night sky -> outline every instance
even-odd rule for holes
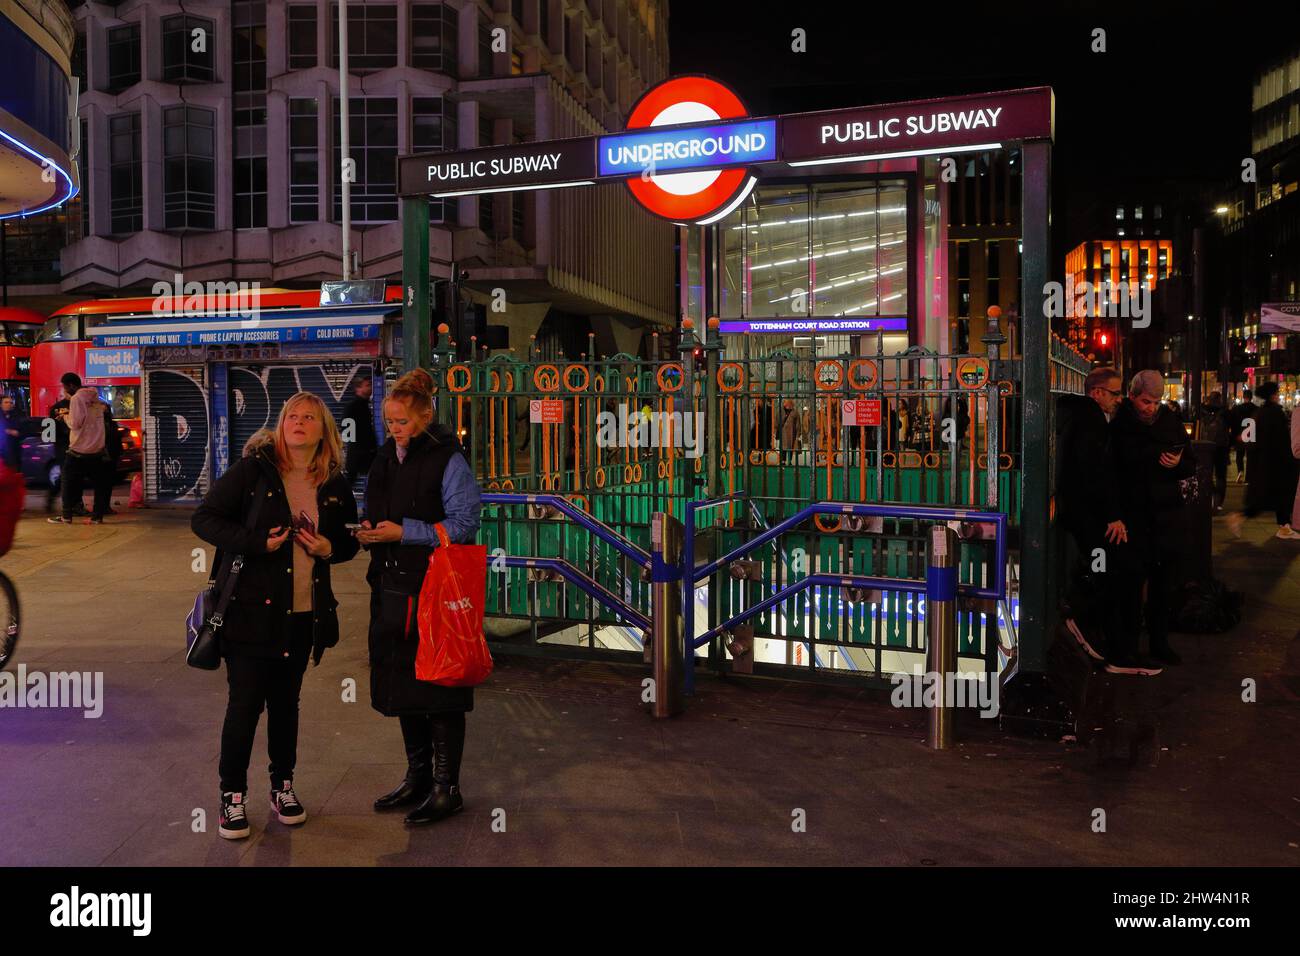
[[[1057,98],[1054,173],[1055,246],[1060,250],[1084,238],[1080,211],[1095,198],[1108,200],[1111,189],[1146,180],[1191,180],[1216,186],[1238,175],[1242,158],[1249,154],[1251,76],[1255,67],[1300,41],[1300,16],[1279,12],[1289,4],[1053,3],[1063,14],[1043,14],[1044,4],[999,3],[993,13],[984,2],[950,12],[928,2],[882,5],[806,0],[798,3],[768,4],[708,0],[670,4],[671,73],[704,72],[732,84],[754,113],[795,112],[1038,85],[1053,86]],[[808,53],[791,52],[791,31],[798,26],[807,30]],[[1092,30],[1106,29],[1106,53],[1091,52]]]

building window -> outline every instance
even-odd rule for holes
[[[267,161],[265,156],[237,158],[234,160],[235,218],[235,228],[262,228],[266,226],[267,212]]]
[[[1162,218],[1162,204],[1155,204],[1153,210],[1153,218],[1158,220]]]
[[[140,113],[132,113],[110,117],[110,229],[113,234],[133,233],[143,230],[143,202]]]
[[[84,34],[79,34],[75,37],[71,63],[72,75],[79,80],[79,91],[83,94],[88,90],[86,64],[86,42]]]
[[[417,97],[412,100],[412,133],[411,138],[412,150],[417,153],[455,148],[457,141],[454,106],[439,97]],[[430,216],[432,222],[445,222],[448,199],[430,198]]]
[[[458,11],[443,3],[431,4],[414,4],[411,9],[411,66],[436,71],[455,76],[457,68]]]
[[[266,122],[266,92],[267,88],[265,2],[236,2],[233,9],[235,24],[232,34],[233,60],[232,89],[234,93],[234,126],[264,126]]]
[[[189,82],[214,82],[213,21],[188,15],[177,15],[162,19],[163,61],[163,81],[180,83]]]
[[[1136,220],[1143,220],[1143,206],[1139,205],[1134,208],[1134,212],[1133,217]]]
[[[313,5],[290,5],[288,9],[288,68],[294,70],[315,68],[318,62],[317,43],[317,8]]]
[[[215,229],[215,159],[214,111],[191,107],[170,107],[163,111],[164,141],[164,229]]]
[[[389,97],[349,98],[349,122],[350,156],[355,162],[355,179],[350,188],[351,219],[353,223],[375,223],[396,221],[398,217],[396,194],[397,138],[398,122],[397,99]],[[334,221],[342,221],[341,172],[341,153],[337,139],[339,100],[334,98],[334,121],[331,125],[334,135],[334,197],[333,201]]]
[[[1116,214],[1115,218],[1122,221],[1125,217],[1125,210],[1124,206],[1118,206],[1116,210]]]
[[[986,295],[987,305],[1000,305],[1000,242],[995,240],[986,243]]]
[[[90,200],[89,191],[91,178],[87,175],[83,175],[78,199],[80,203],[80,215],[81,237],[83,238],[90,235]],[[80,147],[83,153],[79,160],[82,170],[86,169],[87,165],[84,156],[85,152],[89,150],[88,129],[88,123],[87,119],[80,119]]]
[[[552,10],[553,0],[541,0],[540,12],[541,20],[541,36],[548,50],[554,53],[563,53],[562,48],[557,47],[557,42],[561,38],[555,34],[552,24]]]
[[[315,222],[320,220],[317,120],[318,116],[317,100],[312,99],[290,99],[289,104],[289,218],[292,223]]]
[[[970,274],[970,241],[958,241],[957,247],[958,318],[969,318],[971,309]]]
[[[478,77],[489,77],[495,75],[494,64],[494,53],[492,49],[492,27],[489,21],[480,21],[478,32]]]
[[[395,5],[354,5],[348,8],[348,42],[349,72],[359,74],[386,69],[397,66],[397,9]],[[338,5],[332,4],[331,9],[333,29],[332,66],[338,68]]]
[[[138,23],[114,28],[107,31],[108,60],[108,92],[118,92],[140,82],[140,31]]]

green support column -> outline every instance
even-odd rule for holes
[[[1054,443],[1049,372],[1050,320],[1045,311],[1044,285],[1051,280],[1050,142],[1036,142],[1023,145],[1022,215],[1023,261],[1021,308],[1021,348],[1023,356],[1022,485],[1020,579],[1019,666],[1022,671],[1040,673],[1046,671],[1046,656],[1055,624],[1055,573],[1049,521]]]
[[[403,369],[408,371],[418,367],[428,368],[431,363],[431,316],[429,258],[429,236],[430,224],[428,197],[404,197],[401,201],[401,214],[403,234]]]

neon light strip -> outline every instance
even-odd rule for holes
[[[0,136],[12,143],[32,156],[58,171],[67,181],[69,193],[60,199],[39,208],[8,214],[0,214],[0,219],[23,218],[43,212],[56,207],[69,200],[78,194],[79,190],[74,187],[70,174],[52,160],[42,155],[24,143],[0,129]]]
[[[595,181],[589,180],[547,184],[479,188],[447,192],[440,192],[431,194],[436,198],[442,198],[493,193],[565,188],[577,186],[594,185]]]
[[[850,163],[909,157],[1001,149],[1003,144],[999,142],[966,146],[903,151],[886,153],[801,161],[787,163],[788,166],[795,167]]]

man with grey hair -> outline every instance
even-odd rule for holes
[[[1057,402],[1058,437],[1057,502],[1061,524],[1072,536],[1080,553],[1065,617],[1065,628],[1095,662],[1104,662],[1104,647],[1113,641],[1118,625],[1113,616],[1117,601],[1113,586],[1114,570],[1096,561],[1097,554],[1105,554],[1108,545],[1120,545],[1127,541],[1127,530],[1121,516],[1116,470],[1108,423],[1123,396],[1120,372],[1109,366],[1098,367],[1087,376],[1084,396],[1064,395]]]
[[[1168,645],[1168,602],[1181,552],[1189,545],[1184,482],[1194,474],[1190,442],[1180,417],[1163,404],[1164,376],[1157,370],[1145,370],[1134,375],[1127,399],[1119,406],[1111,426],[1120,478],[1121,511],[1128,533],[1128,544],[1118,549],[1118,617],[1122,626],[1116,652],[1108,661],[1108,670],[1117,673],[1158,673],[1160,668],[1139,656],[1140,625],[1145,620],[1151,657],[1165,665],[1179,664],[1182,658]]]

